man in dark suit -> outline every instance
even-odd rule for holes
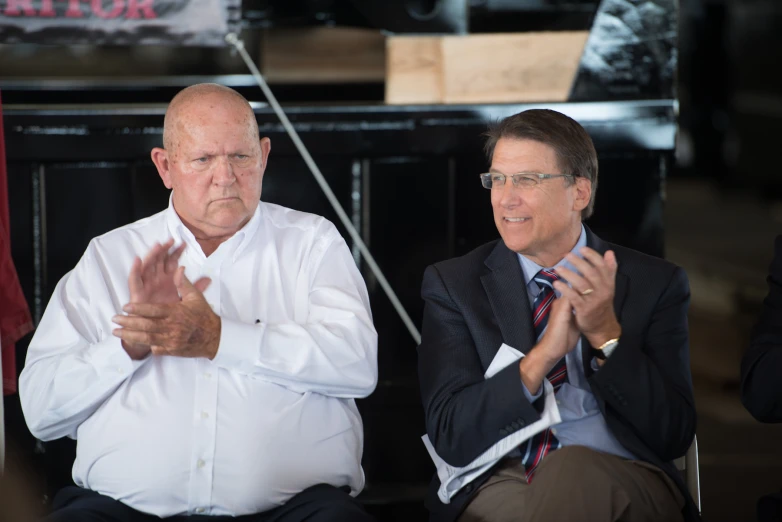
[[[592,213],[597,183],[597,155],[588,133],[573,119],[551,110],[529,110],[507,118],[488,131],[487,152],[492,168],[480,177],[484,187],[490,190],[495,222],[501,238],[460,257],[427,267],[422,290],[425,305],[422,340],[418,350],[420,384],[426,417],[428,449],[438,468],[427,502],[434,521],[645,521],[698,520],[698,511],[671,461],[685,454],[694,437],[696,420],[689,364],[687,313],[690,291],[684,271],[671,263],[604,242],[581,223]]]
[[[763,304],[763,308],[760,318],[753,331],[750,347],[743,357],[741,368],[741,398],[745,407],[758,421],[771,423],[782,422],[782,338],[782,236],[777,236],[775,243],[775,253],[768,278],[769,292]]]
[[[741,395],[742,403],[755,418],[761,422],[776,423],[782,422],[782,345],[782,236],[777,236],[775,243],[775,253],[768,278],[769,292],[764,302],[760,318],[753,331],[750,346],[743,358],[741,368]],[[758,518],[761,522],[782,521],[782,492],[762,497],[758,503]]]

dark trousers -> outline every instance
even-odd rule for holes
[[[660,469],[643,462],[626,460],[619,457],[598,452],[582,446],[566,446],[551,453],[543,459],[531,483],[527,482],[520,459],[509,459],[482,485],[461,516],[458,522],[557,522],[561,521],[642,522],[679,522],[683,520],[682,509],[685,504],[683,496],[671,479]]]
[[[195,515],[191,516],[174,516],[164,520],[176,522],[374,522],[373,518],[344,490],[328,485],[317,485],[303,491],[292,498],[284,505],[269,511],[257,514],[236,517]],[[114,499],[80,487],[70,486],[59,491],[53,501],[53,513],[46,518],[44,522],[146,522],[161,521],[159,517],[140,512]]]

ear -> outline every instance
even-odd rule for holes
[[[151,158],[156,167],[159,174],[166,188],[172,189],[172,182],[171,177],[168,151],[157,147],[152,149],[151,154]]]
[[[580,212],[588,206],[591,200],[592,192],[592,184],[589,179],[582,177],[575,177],[575,184],[573,187],[575,191],[574,210]]]
[[[265,137],[260,140],[261,152],[261,168],[265,170],[270,152],[271,148],[271,143],[269,137]]]

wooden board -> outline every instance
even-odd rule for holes
[[[319,28],[273,29],[265,30],[261,46],[261,70],[269,83],[332,83],[355,82],[382,82],[385,77],[385,37],[377,30],[329,27],[317,27]]]
[[[390,104],[461,103],[499,103],[544,101],[553,102],[567,100],[589,32],[585,31],[567,32],[518,33],[510,34],[483,34],[460,36],[389,36],[386,42],[386,102]]]

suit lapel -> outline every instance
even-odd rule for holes
[[[508,345],[526,354],[534,346],[535,340],[530,307],[521,267],[516,254],[507,248],[501,239],[484,263],[490,270],[481,279],[493,312],[497,319],[503,340]],[[499,347],[497,346],[491,355],[493,357]]]
[[[621,323],[623,306],[627,293],[629,285],[629,279],[627,275],[622,272],[621,261],[618,260],[620,264],[618,269],[615,283],[614,310],[618,321]],[[585,226],[587,237],[587,246],[593,249],[602,255],[609,249],[609,245],[593,233],[589,228]],[[581,336],[582,344],[582,355],[584,363],[584,369],[588,376],[592,373],[591,366],[591,356],[589,343],[584,336]]]

